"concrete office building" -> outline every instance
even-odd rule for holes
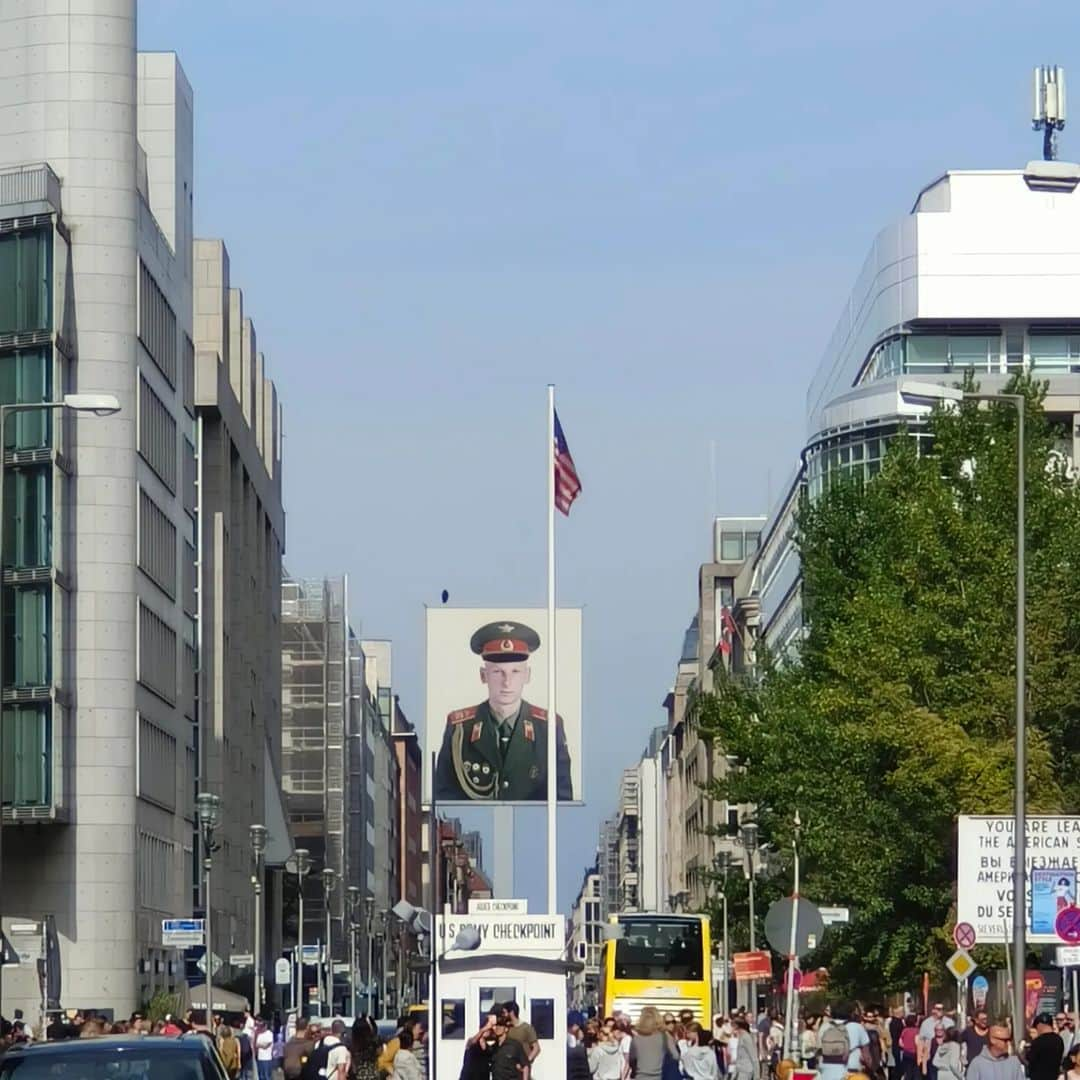
[[[583,965],[581,969],[569,975],[569,999],[571,1007],[583,1010],[598,1004],[601,975],[600,971],[604,934],[601,913],[601,877],[597,866],[587,869],[567,923],[567,956]]]
[[[220,239],[194,241],[195,440],[198,477],[197,490],[199,647],[198,718],[202,787],[221,796],[222,808],[212,875],[214,952],[224,961],[219,980],[226,983],[248,972],[231,968],[228,956],[254,950],[251,826],[259,823],[268,829],[263,890],[263,971],[281,954],[282,866],[292,849],[281,794],[281,643],[280,616],[284,513],[282,503],[281,413],[274,384],[265,376],[265,359],[255,348],[256,334],[251,320],[244,317],[242,292],[231,286],[228,253]]]
[[[947,173],[920,192],[909,215],[879,232],[808,388],[807,435],[799,467],[764,530],[752,585],[760,603],[761,637],[773,653],[781,654],[802,634],[801,571],[792,538],[798,496],[805,486],[813,497],[839,475],[874,476],[890,440],[905,423],[912,438],[922,441],[925,407],[906,402],[899,389],[905,379],[953,386],[967,369],[973,370],[984,392],[995,392],[1015,371],[1029,371],[1049,382],[1045,408],[1062,424],[1062,452],[1077,461],[1080,435],[1080,250],[1075,239],[1080,231],[1080,168],[1061,162],[1032,162],[1026,169]]]
[[[191,909],[194,683],[195,647],[190,616],[193,555],[191,512],[195,507],[191,325],[192,92],[174,56],[136,54],[135,0],[103,0],[78,17],[43,4],[21,4],[8,13],[0,43],[0,356],[6,401],[54,400],[73,390],[114,393],[123,411],[107,420],[25,414],[9,426],[3,555],[4,602],[3,861],[0,872],[3,925],[56,916],[67,1003],[130,1010],[158,978],[170,977],[176,956],[161,949],[158,919]],[[39,997],[36,970],[21,968],[4,974],[3,1006],[35,1016]]]
[[[113,393],[122,405],[118,416],[102,419],[22,413],[9,425],[4,498],[3,573],[4,634],[0,897],[3,926],[55,916],[66,1006],[131,1011],[157,989],[175,986],[183,976],[179,953],[161,948],[160,919],[190,914],[197,901],[192,807],[204,749],[200,744],[199,639],[210,632],[205,611],[200,627],[199,520],[221,506],[198,489],[198,416],[193,303],[192,92],[175,55],[136,53],[136,0],[87,0],[78,11],[43,2],[8,5],[0,47],[0,364],[4,401],[54,400],[72,391]],[[34,1015],[39,997],[36,971],[25,968],[4,973],[2,1007]],[[278,469],[281,458],[248,451],[250,431],[264,425],[258,409],[235,426],[234,437],[252,474]],[[227,936],[243,937],[250,912],[222,892]],[[274,728],[273,675],[256,690],[259,721]],[[282,535],[279,479],[264,500],[280,546]],[[262,819],[266,810],[256,797],[243,820]],[[262,737],[256,743],[257,770],[266,761]],[[235,763],[247,775],[245,750]],[[267,665],[253,657],[260,679]]]

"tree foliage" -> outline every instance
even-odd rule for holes
[[[802,561],[808,633],[793,656],[762,664],[762,676],[752,684],[723,679],[692,702],[692,718],[738,763],[709,792],[714,798],[757,805],[762,836],[789,853],[794,810],[802,813],[803,894],[823,904],[851,906],[854,919],[847,928],[830,930],[812,962],[826,965],[837,990],[868,993],[912,987],[926,970],[942,975],[954,900],[957,814],[1010,812],[1013,792],[1015,695],[1016,408],[966,402],[952,411],[936,411],[930,421],[933,451],[920,457],[913,439],[901,435],[891,443],[879,475],[862,484],[841,483],[800,508],[795,539]],[[1080,738],[1080,493],[1058,448],[1063,437],[1043,412],[1044,388],[1018,377],[1008,387],[1026,398],[1027,685],[1029,809],[1042,812],[1073,810],[1080,801],[1080,777],[1071,766]]]

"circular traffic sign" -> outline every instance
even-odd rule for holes
[[[1055,931],[1060,938],[1068,944],[1080,944],[1080,907],[1074,905],[1064,908],[1058,913],[1055,922]]]
[[[765,937],[773,950],[782,955],[787,955],[789,950],[794,909],[794,898],[786,897],[773,903],[767,912],[764,927]],[[817,906],[804,898],[799,897],[796,932],[796,955],[801,956],[814,950],[820,944],[824,929],[824,922]]]
[[[960,922],[954,927],[953,936],[954,942],[959,949],[969,949],[975,945],[976,941],[976,933],[974,928],[970,923],[964,922]]]

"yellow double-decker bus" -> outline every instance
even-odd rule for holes
[[[711,943],[708,917],[702,915],[626,913],[611,916],[608,938],[604,943],[601,970],[600,1004],[602,1016],[624,1014],[636,1021],[644,1007],[653,1005],[663,1014],[690,1010],[698,1022],[711,1026]]]

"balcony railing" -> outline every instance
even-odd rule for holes
[[[22,206],[34,203],[47,203],[55,212],[60,213],[60,180],[50,167],[43,162],[0,170],[0,207]]]

